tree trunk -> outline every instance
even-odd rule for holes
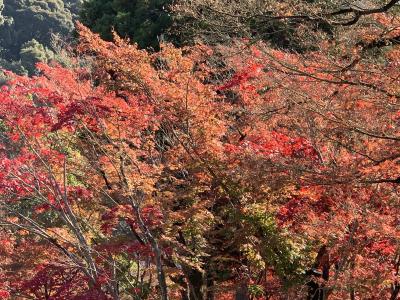
[[[390,300],[395,300],[397,299],[400,292],[400,284],[395,284],[392,290],[392,291],[391,295]]]
[[[240,284],[236,290],[235,299],[236,300],[249,300],[249,297],[247,285],[242,283],[243,284]]]

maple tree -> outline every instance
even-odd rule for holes
[[[77,60],[74,68],[39,64],[40,75],[30,78],[6,73],[10,80],[2,86],[0,95],[1,139],[0,179],[2,240],[1,257],[0,296],[42,299],[295,299],[396,299],[400,291],[399,274],[399,162],[399,46],[388,44],[399,35],[399,20],[385,15],[372,15],[373,23],[361,25],[348,35],[357,35],[358,44],[346,44],[349,36],[344,35],[342,41],[325,41],[316,50],[300,54],[274,49],[262,42],[249,44],[246,40],[234,40],[231,45],[210,47],[202,45],[179,49],[165,44],[156,54],[141,50],[116,36],[113,43],[104,41],[79,23],[80,41],[77,51],[86,58],[86,68]]]

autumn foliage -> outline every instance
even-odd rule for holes
[[[399,192],[400,174],[399,45],[380,47],[380,43],[399,35],[399,20],[378,15],[374,21],[380,24],[367,32],[361,27],[356,33],[363,41],[355,45],[327,41],[314,51],[302,54],[273,49],[267,44],[236,40],[229,46],[196,46],[179,49],[164,44],[157,53],[150,53],[116,37],[113,43],[104,41],[79,24],[80,42],[76,52],[84,58],[85,65],[77,58],[74,69],[54,65],[39,65],[40,74],[30,78],[7,73],[9,80],[0,91],[0,156],[1,254],[0,298],[29,299],[292,299],[396,299],[400,290],[399,275]],[[371,50],[378,51],[379,61],[371,58]]]

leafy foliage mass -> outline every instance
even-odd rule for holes
[[[66,36],[71,33],[74,27],[73,22],[73,17],[69,8],[74,9],[76,15],[78,2],[74,1],[50,0],[5,0],[0,2],[2,9],[0,12],[2,19],[0,27],[0,43],[1,47],[0,64],[3,68],[10,69],[20,74],[32,74],[35,70],[34,66],[36,62],[47,62],[54,58],[55,55],[52,46],[55,34]]]
[[[304,45],[310,45],[309,34],[322,19],[332,27],[331,35],[315,30],[313,47],[305,46],[301,51],[255,37],[229,35],[228,42],[223,42],[218,34],[209,46],[201,43],[181,48],[162,43],[158,52],[144,50],[113,34],[113,41],[106,41],[78,22],[79,41],[67,67],[53,62],[37,64],[38,74],[28,77],[4,71],[8,80],[0,89],[0,299],[180,299],[184,300],[257,299],[397,299],[400,294],[400,197],[400,105],[400,18],[393,2],[373,3],[367,8],[349,7],[327,13],[313,10],[301,12],[312,23],[290,24],[288,38],[300,39]],[[41,40],[25,43],[20,55],[28,60],[40,46]],[[289,12],[282,19],[288,19],[293,11],[277,2],[276,11]],[[194,12],[194,6],[176,7],[176,14]],[[204,1],[205,6],[220,2]]]
[[[83,5],[80,18],[81,22],[90,28],[95,32],[99,33],[104,39],[112,40],[112,30],[115,30],[120,36],[129,38],[143,48],[148,47],[158,48],[159,42],[167,32],[171,24],[172,20],[171,16],[167,13],[167,6],[173,2],[170,0],[88,0]]]

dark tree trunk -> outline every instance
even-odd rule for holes
[[[249,300],[249,296],[247,286],[246,284],[240,284],[237,289],[236,291],[235,300]]]
[[[395,300],[397,299],[400,292],[400,284],[395,284],[397,285],[393,285],[395,286],[393,287],[391,295],[390,300]]]

